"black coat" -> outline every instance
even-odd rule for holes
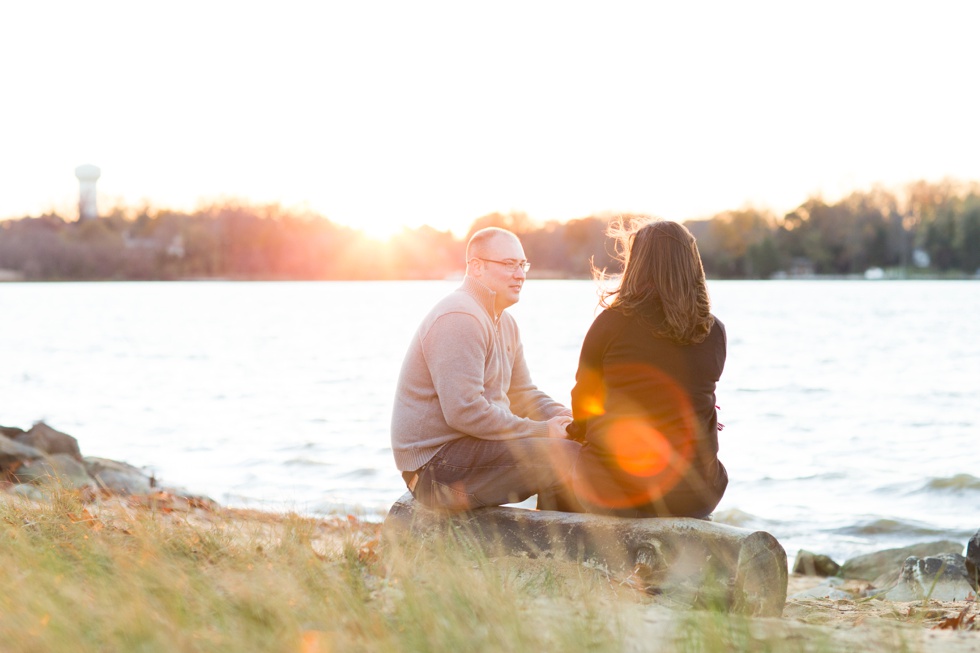
[[[669,515],[705,516],[717,505],[727,485],[727,473],[718,459],[718,425],[714,391],[725,364],[727,341],[724,325],[716,318],[708,337],[701,343],[682,345],[656,334],[651,325],[663,322],[661,308],[654,306],[642,316],[623,314],[619,309],[607,309],[596,318],[583,343],[572,399],[574,421],[569,434],[585,444],[576,472],[576,492],[587,511],[638,516]]]

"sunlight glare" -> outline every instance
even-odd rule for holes
[[[609,429],[608,438],[609,447],[620,467],[631,475],[639,477],[651,477],[664,471],[673,453],[671,445],[663,435],[644,420],[637,418],[629,418],[616,421]]]

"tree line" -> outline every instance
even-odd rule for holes
[[[0,269],[5,277],[29,280],[168,280],[205,278],[326,280],[413,279],[443,278],[462,273],[466,239],[427,226],[405,230],[383,242],[318,215],[276,207],[230,202],[189,212],[119,208],[95,220],[69,221],[55,214],[0,221]],[[918,181],[895,191],[878,188],[856,192],[832,204],[813,196],[783,217],[755,207],[726,211],[706,219],[684,222],[696,237],[709,278],[753,279],[800,275],[856,275],[871,268],[908,273],[972,276],[980,272],[980,184]],[[469,233],[486,226],[503,226],[521,235],[535,277],[587,278],[593,265],[615,271],[611,247],[603,232],[612,215],[594,215],[564,222],[536,223],[524,213],[490,214],[474,220]]]

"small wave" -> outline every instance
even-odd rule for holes
[[[290,451],[295,450],[299,451],[315,449],[321,445],[315,442],[308,441],[306,442],[298,442],[283,446],[278,450],[285,451]]]
[[[947,530],[939,529],[924,523],[915,521],[885,518],[877,518],[836,529],[834,532],[839,534],[860,536],[873,535],[944,536],[948,534]]]
[[[378,470],[374,468],[359,468],[345,473],[338,476],[338,478],[343,478],[347,479],[356,478],[364,478],[377,475]]]
[[[832,392],[830,388],[819,386],[804,386],[793,384],[788,385],[770,386],[743,386],[735,387],[732,391],[739,393],[755,394],[756,393],[796,395],[811,395],[828,394]]]
[[[351,377],[345,377],[341,378],[321,379],[314,382],[314,385],[332,385],[345,384],[351,381]]]
[[[950,491],[954,492],[971,491],[980,491],[980,479],[970,474],[962,473],[949,477],[933,478],[922,487],[922,491]]]
[[[847,479],[850,475],[847,471],[837,470],[830,471],[800,476],[789,480],[793,482],[800,481],[813,481],[838,480]],[[770,476],[766,478],[772,480]]]
[[[295,458],[284,461],[284,465],[289,466],[308,466],[312,467],[327,466],[331,466],[331,463],[324,462],[305,458]]]
[[[758,525],[765,521],[759,517],[750,513],[741,510],[737,508],[732,508],[716,512],[711,515],[711,521],[737,527],[747,527],[751,525]]]

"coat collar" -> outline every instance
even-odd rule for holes
[[[495,292],[474,278],[469,276],[465,276],[462,285],[460,289],[474,297],[492,319],[496,320],[500,317],[495,314],[495,304],[496,292]]]

